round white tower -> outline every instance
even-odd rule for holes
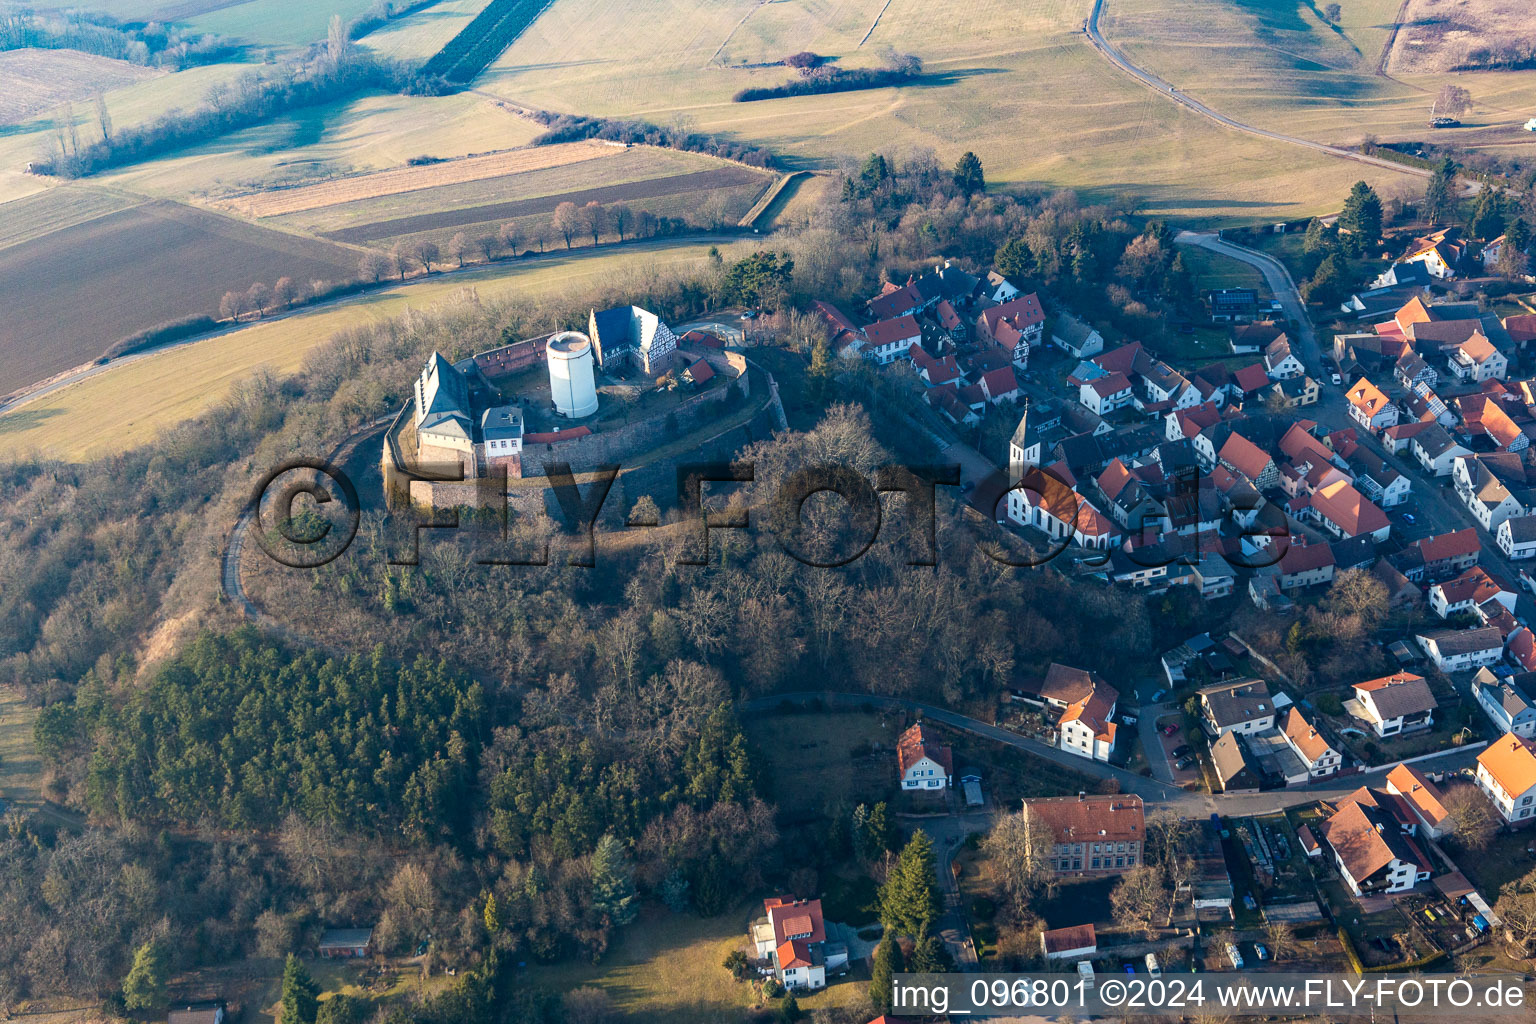
[[[554,335],[545,346],[553,402],[557,413],[570,418],[582,418],[594,414],[599,407],[595,388],[592,345],[586,335],[574,330]]]

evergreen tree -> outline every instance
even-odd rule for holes
[[[875,860],[893,848],[896,837],[894,828],[889,821],[887,805],[882,801],[870,807],[865,827],[865,837],[866,859]]]
[[[319,1004],[316,1016],[316,1024],[363,1024],[370,1016],[370,1004],[366,999],[340,994],[336,994]]]
[[[873,956],[871,972],[872,976],[869,991],[870,998],[877,1008],[883,1011],[890,1010],[892,1003],[893,976],[904,971],[904,963],[900,947],[892,931],[887,928]]]
[[[909,969],[917,973],[944,973],[951,970],[952,962],[939,937],[925,933],[916,938]]]
[[[904,848],[880,895],[881,917],[887,928],[900,934],[915,936],[924,934],[939,912],[939,899],[932,842],[924,831],[917,830]]]
[[[607,833],[600,839],[592,857],[591,868],[593,887],[593,906],[607,915],[615,926],[630,924],[637,912],[636,897],[631,868],[622,844],[613,834]]]
[[[1491,240],[1504,232],[1506,221],[1506,206],[1504,198],[1500,190],[1490,187],[1486,187],[1480,192],[1470,225],[1470,229],[1473,236],[1480,239]]]
[[[817,339],[812,348],[810,364],[807,373],[807,384],[806,391],[807,397],[817,404],[825,404],[831,396],[832,376],[832,366],[827,343]]]
[[[778,1015],[779,1020],[785,1024],[792,1024],[800,1018],[801,1014],[797,999],[793,993],[788,993],[779,1007]]]
[[[491,935],[496,935],[501,929],[502,923],[496,898],[493,891],[486,896],[483,913],[483,919],[486,930]]]
[[[886,182],[890,175],[889,167],[883,155],[874,152],[866,160],[859,174],[860,185],[858,191],[861,196],[868,196]]]
[[[968,198],[976,193],[985,191],[985,183],[983,169],[979,159],[972,151],[966,151],[954,166],[953,177],[957,189]]]
[[[167,979],[168,964],[164,949],[158,941],[152,940],[140,946],[135,952],[131,966],[122,986],[124,1005],[131,1010],[144,1010],[156,1006],[162,999]]]
[[[318,987],[298,958],[290,952],[286,960],[281,989],[281,1012],[279,1024],[315,1024],[318,1007]]]
[[[1450,158],[1446,157],[1436,167],[1426,187],[1424,203],[1424,215],[1432,223],[1446,220],[1454,211],[1454,183],[1457,166]]]
[[[1310,220],[1303,239],[1303,252],[1307,254],[1324,253],[1333,246],[1333,235],[1320,219],[1315,217]]]
[[[1382,202],[1375,191],[1364,181],[1358,181],[1352,188],[1339,219],[1339,227],[1347,232],[1351,249],[1354,254],[1359,255],[1369,252],[1380,239],[1383,220]]]
[[[1022,238],[1012,238],[996,251],[994,264],[998,272],[1015,283],[1032,274],[1035,269],[1034,255],[1027,242]]]
[[[1328,255],[1318,266],[1311,278],[1304,282],[1301,288],[1302,296],[1306,302],[1327,305],[1342,301],[1346,296],[1349,286],[1349,277],[1343,260],[1337,255]]]

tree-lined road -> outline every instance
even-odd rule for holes
[[[1090,44],[1109,61],[1145,85],[1174,102],[1225,127],[1260,137],[1309,149],[1320,153],[1426,179],[1432,175],[1430,171],[1370,156],[1351,150],[1284,134],[1241,122],[1218,112],[1181,92],[1171,83],[1131,62],[1103,36],[1099,26],[1099,20],[1105,0],[1095,0],[1092,10],[1084,25],[1084,33]]]

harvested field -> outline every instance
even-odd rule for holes
[[[525,296],[579,291],[632,274],[640,281],[659,270],[703,265],[711,244],[683,237],[556,253],[535,259],[507,261],[450,274],[435,274],[275,319],[260,321],[194,343],[105,366],[93,374],[0,416],[0,458],[32,453],[79,461],[148,443],[166,428],[198,415],[225,398],[235,384],[263,365],[280,374],[298,370],[309,352],[340,330],[433,305],[469,288],[487,300],[512,293]]]
[[[721,167],[713,169],[513,201],[397,218],[327,233],[327,237],[346,243],[361,243],[371,240],[457,228],[475,224],[500,222],[526,216],[550,213],[562,202],[573,202],[579,206],[594,201],[605,204],[619,202],[632,203],[664,197],[708,192],[740,186],[755,186],[760,190],[769,187],[772,179],[761,172],[745,167]],[[751,206],[749,201],[736,216]]]
[[[79,184],[72,184],[51,189],[46,192],[5,204],[0,219],[0,250],[45,236],[54,232],[141,204],[143,199],[113,191]]]
[[[217,205],[257,218],[277,216],[350,202],[499,177],[605,157],[615,156],[623,152],[622,148],[591,142],[578,142],[561,145],[531,148],[355,176],[304,186],[233,197]]]
[[[357,276],[357,254],[345,248],[258,227],[173,203],[156,201],[104,214],[0,249],[0,295],[28,297],[24,303],[7,303],[7,315],[0,319],[0,394],[96,358],[110,343],[142,329],[187,316],[215,312],[223,292],[286,276],[304,284],[313,279],[349,280]],[[14,203],[55,202],[53,192]]]
[[[1536,18],[1532,18],[1529,0],[1410,0],[1404,21],[1396,37],[1387,66],[1393,73],[1416,74],[1499,67],[1536,67]]]
[[[0,52],[0,81],[5,85],[0,91],[0,125],[14,124],[64,103],[88,100],[97,93],[109,91],[144,80],[162,76],[164,72],[127,62],[70,50],[22,49]],[[91,116],[89,112],[81,112],[88,122]]]

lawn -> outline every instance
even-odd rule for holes
[[[547,966],[531,965],[519,979],[520,985],[565,991],[590,984],[608,991],[623,1020],[637,1024],[718,1024],[742,1018],[752,1004],[750,986],[736,981],[721,965],[728,952],[747,949],[746,927],[752,917],[761,915],[761,904],[754,901],[713,919],[674,914],[655,907],[645,909],[637,921],[622,931],[600,964],[569,962]],[[866,995],[867,974],[856,967],[847,980],[835,981],[823,992],[797,997],[803,1011],[810,1013],[818,1008],[850,1004]]]
[[[18,801],[35,802],[41,798],[41,764],[33,744],[33,727],[37,714],[37,709],[25,701],[19,693],[9,686],[2,686],[0,690],[0,801],[7,803]]]
[[[1456,863],[1490,903],[1495,902],[1503,885],[1536,869],[1536,859],[1526,849],[1533,841],[1533,833],[1527,832],[1503,833],[1496,836],[1489,848],[1475,855],[1460,855]]]
[[[743,723],[755,762],[766,765],[763,775],[772,791],[768,798],[792,817],[821,815],[830,807],[891,800],[896,796],[897,768],[894,754],[899,718],[895,713],[848,711],[755,715]]]
[[[167,427],[202,413],[226,396],[233,385],[262,365],[284,374],[299,369],[307,352],[343,328],[395,316],[409,307],[425,308],[469,286],[486,299],[516,291],[534,293],[580,288],[625,272],[704,262],[710,246],[683,238],[558,254],[528,262],[498,264],[461,273],[422,278],[275,321],[257,323],[198,342],[110,365],[96,374],[0,417],[0,456],[38,454],[77,461],[146,443]]]

